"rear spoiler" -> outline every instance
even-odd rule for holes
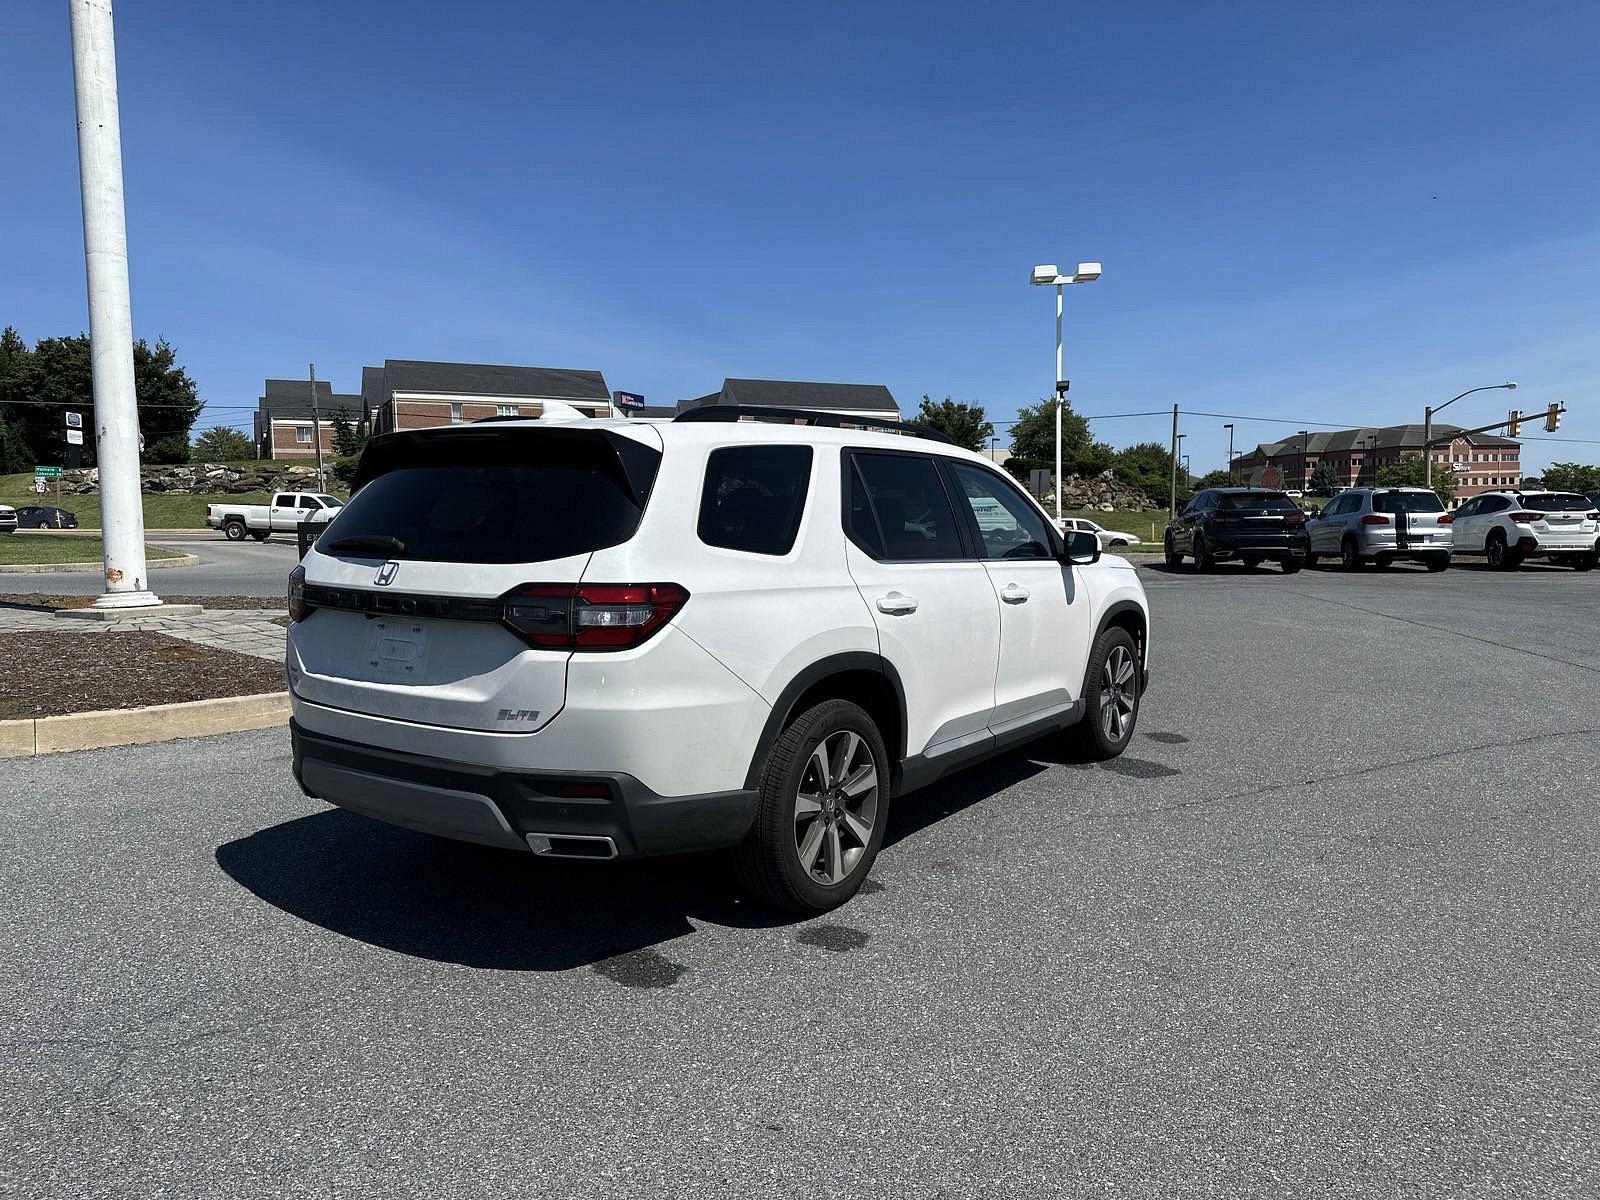
[[[644,444],[628,433],[606,428],[586,428],[570,423],[542,427],[531,423],[513,425],[476,423],[388,433],[371,438],[362,451],[351,486],[352,497],[370,480],[401,467],[458,463],[468,465],[516,465],[529,462],[535,455],[556,455],[567,461],[589,461],[593,467],[612,473],[642,509],[648,498],[662,454],[659,449]]]

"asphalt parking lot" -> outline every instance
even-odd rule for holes
[[[1091,767],[1037,745],[900,803],[868,893],[825,919],[782,925],[728,897],[710,860],[563,869],[413,836],[303,799],[289,778],[286,736],[271,732],[12,762],[2,768],[0,907],[8,916],[0,974],[8,1047],[0,1059],[0,1189],[21,1196],[852,1196],[1570,1196],[1600,1191],[1600,747],[1599,576],[1536,566],[1517,574],[1386,572],[1144,572],[1158,623],[1152,690],[1127,757]]]
[[[295,544],[289,540],[229,542],[218,532],[150,531],[147,541],[200,558],[196,565],[155,569],[150,572],[150,586],[159,594],[195,596],[233,595],[283,597],[288,576],[298,559]],[[98,595],[105,587],[98,571],[42,573],[0,573],[0,598],[7,594],[37,592],[55,595]]]

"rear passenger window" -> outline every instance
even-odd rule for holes
[[[852,537],[869,555],[892,561],[922,561],[958,559],[966,556],[956,527],[956,517],[933,460],[916,455],[858,453],[851,456],[853,464],[849,510]]]
[[[809,446],[767,445],[716,449],[709,455],[698,520],[698,537],[707,545],[759,554],[784,555],[792,549],[804,509],[812,463],[812,450]]]

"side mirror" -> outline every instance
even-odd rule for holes
[[[1063,534],[1064,544],[1063,560],[1074,565],[1087,565],[1098,561],[1101,555],[1099,539],[1093,532],[1074,530]]]

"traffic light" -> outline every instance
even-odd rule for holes
[[[1547,409],[1544,428],[1549,432],[1553,432],[1560,428],[1562,406],[1558,403],[1551,403]]]
[[[1506,428],[1506,436],[1510,438],[1516,438],[1520,435],[1521,415],[1516,409],[1512,409],[1509,413]]]

